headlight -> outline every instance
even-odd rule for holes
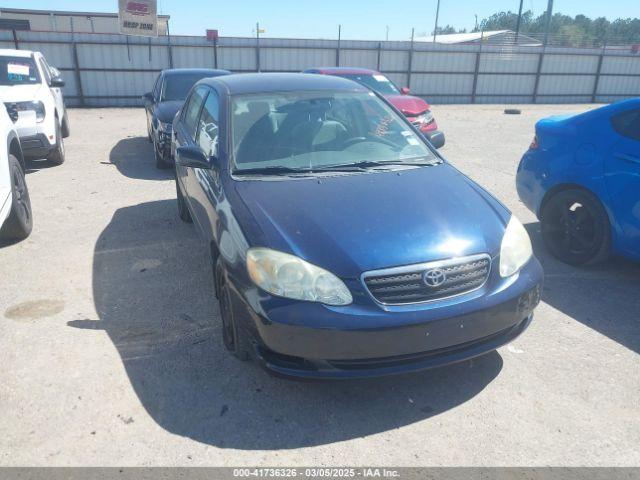
[[[330,305],[346,305],[352,303],[352,297],[348,289],[341,280],[331,273],[292,255],[265,248],[252,248],[247,251],[247,267],[250,278],[257,286],[274,295],[289,298],[323,303]]]
[[[45,109],[44,104],[40,101],[27,101],[25,102],[16,102],[15,105],[18,112],[25,111],[35,111],[36,115],[36,122],[42,122],[45,117]]]
[[[431,123],[434,119],[432,112],[429,109],[422,114],[416,117],[412,120],[412,123],[417,124],[427,124]]]
[[[517,272],[528,262],[532,255],[532,248],[530,239],[528,234],[521,222],[512,214],[504,234],[501,245],[500,256],[500,275],[503,277],[511,276]]]

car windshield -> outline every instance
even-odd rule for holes
[[[400,93],[396,86],[385,76],[381,74],[341,74],[338,76],[356,81],[381,94],[382,95],[391,95],[400,94]]]
[[[247,172],[284,173],[289,170],[307,172],[355,167],[373,167],[382,164],[405,164],[412,165],[439,162],[437,158],[414,131],[391,109],[372,92],[319,92],[298,91],[263,94],[240,95],[232,97],[232,134],[235,173]]]
[[[204,78],[211,76],[204,73],[191,73],[187,74],[177,74],[167,75],[165,78],[161,97],[161,101],[181,100],[185,100],[188,94],[188,93],[195,83]]]
[[[35,84],[39,82],[39,75],[34,60],[29,57],[0,56],[0,85],[16,85]]]

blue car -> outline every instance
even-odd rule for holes
[[[222,321],[222,339],[226,348],[240,359],[255,358],[266,370],[281,376],[313,378],[349,378],[396,374],[452,363],[490,352],[518,336],[529,324],[540,296],[542,273],[525,228],[500,202],[441,158],[421,133],[380,96],[354,81],[330,76],[273,73],[222,76],[197,82],[173,124],[177,197],[180,219],[193,222],[208,246]]]
[[[640,98],[616,103],[577,115],[550,117],[536,123],[534,140],[520,162],[517,175],[517,191],[523,203],[538,216],[544,241],[549,251],[560,260],[573,265],[589,264],[605,260],[611,253],[640,261]]]

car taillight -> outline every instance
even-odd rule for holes
[[[538,138],[537,135],[534,135],[533,139],[529,147],[531,149],[537,149],[539,146]]]

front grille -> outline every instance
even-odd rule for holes
[[[415,265],[366,272],[363,276],[363,280],[371,295],[379,302],[384,304],[393,305],[426,302],[463,294],[480,288],[486,281],[489,275],[491,263],[489,255],[482,254]],[[431,272],[436,279],[429,284],[425,277],[426,272]]]

